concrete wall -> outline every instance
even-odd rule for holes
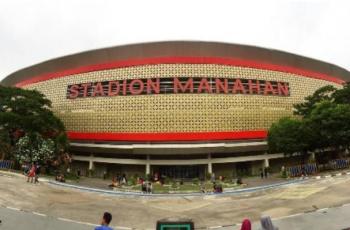
[[[92,177],[102,178],[105,171],[107,173],[107,177],[110,178],[119,174],[120,175],[125,174],[128,178],[137,174],[139,176],[144,176],[145,174],[145,166],[141,165],[126,165],[116,164],[100,163],[96,163],[95,161]],[[82,177],[83,176],[89,176],[89,163],[87,162],[77,161],[73,161],[72,166],[72,172],[76,173],[79,168],[81,172]]]
[[[236,163],[221,163],[219,164],[213,164],[213,172],[214,172],[216,177],[223,176],[229,179],[231,179],[235,177],[236,175]]]
[[[73,161],[71,167],[72,165],[71,170],[72,168],[72,173],[76,173],[78,169],[79,171],[80,169],[81,175],[82,176],[88,176],[88,174],[89,162],[75,161]]]
[[[259,176],[260,174],[260,168],[261,170],[264,166],[264,161],[253,161],[251,164],[251,175],[255,176]]]
[[[139,176],[145,176],[145,166],[143,165],[130,165],[112,164],[104,164],[107,165],[107,169],[108,177],[117,176],[119,173],[119,175],[126,174],[127,178],[129,178],[136,175]]]

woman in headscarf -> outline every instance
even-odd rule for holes
[[[278,230],[278,228],[274,226],[271,220],[270,216],[262,216],[261,219],[261,226],[262,228],[260,229],[265,230]]]
[[[249,219],[244,219],[241,226],[241,230],[251,230],[251,223]]]

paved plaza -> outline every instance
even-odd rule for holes
[[[17,229],[63,229],[67,230],[74,229],[93,229],[93,225],[98,223],[101,215],[105,211],[110,211],[114,217],[112,224],[116,229],[125,229],[129,228],[142,229],[154,229],[157,220],[170,217],[185,217],[193,219],[197,228],[228,226],[221,229],[239,229],[238,223],[247,217],[256,222],[262,214],[272,215],[276,224],[282,229],[340,229],[350,226],[349,216],[350,212],[350,207],[345,205],[350,203],[350,176],[346,175],[335,177],[319,179],[311,179],[304,183],[290,185],[283,187],[249,193],[230,195],[181,197],[155,197],[121,196],[110,195],[81,191],[74,189],[60,187],[51,185],[44,182],[37,185],[26,183],[23,177],[16,175],[5,175],[1,173],[0,182],[1,186],[0,195],[0,218],[3,222],[0,226],[0,230]]]

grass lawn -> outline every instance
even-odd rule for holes
[[[170,184],[166,184],[162,185],[158,183],[153,183],[153,193],[162,193],[160,194],[167,193],[184,193],[189,192],[187,193],[196,192],[201,192],[201,188],[203,187],[206,192],[212,192],[213,190],[213,184],[210,182],[205,182],[203,186],[202,186],[198,184],[189,183],[185,183],[181,185],[177,183]],[[221,182],[220,184],[225,188],[239,188],[242,186],[239,186],[233,183],[225,183]],[[137,188],[138,192],[141,189],[140,186],[136,187],[137,186],[133,186],[133,189]]]

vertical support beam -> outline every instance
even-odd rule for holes
[[[94,176],[93,175],[94,166],[93,157],[94,157],[92,153],[90,156],[89,164],[88,175],[90,177]]]
[[[90,156],[89,165],[89,170],[94,170],[94,166],[93,157],[94,157],[92,153]]]
[[[146,175],[150,174],[150,156],[148,153],[147,157],[146,168],[146,172],[145,173]]]
[[[264,167],[269,167],[269,160],[270,159],[266,158],[264,160]]]
[[[208,171],[207,169],[208,173],[208,174],[212,174],[212,164],[211,157],[211,153],[209,153],[208,156]]]

